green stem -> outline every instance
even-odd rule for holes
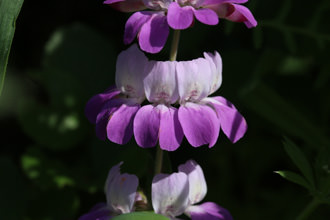
[[[170,54],[169,60],[171,61],[175,61],[177,56],[179,42],[180,34],[180,30],[174,30],[173,37]],[[155,175],[161,173],[163,160],[163,152],[159,146],[157,148],[155,162]]]
[[[296,219],[297,220],[302,220],[307,219],[312,212],[320,205],[320,201],[318,199],[314,198],[302,211]]]
[[[180,35],[180,30],[174,30],[172,43],[171,47],[170,56],[170,61],[175,61],[177,56],[178,48],[179,41]]]
[[[163,152],[162,150],[158,145],[156,153],[155,168],[155,175],[161,173],[162,168],[163,156]]]

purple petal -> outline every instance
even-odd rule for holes
[[[164,215],[168,217],[174,217],[182,214],[188,205],[189,185],[188,178],[186,174],[181,172],[177,173],[174,173],[170,175],[166,174],[159,174],[154,177],[152,183],[152,205],[155,212],[156,213]]]
[[[90,212],[81,216],[78,220],[106,220],[110,218],[111,211],[110,213],[110,211],[107,207],[105,203],[100,203],[96,205],[89,211]]]
[[[190,216],[192,220],[233,220],[232,216],[231,215],[228,210],[212,202],[207,202],[197,206],[191,206],[184,212],[189,216]]]
[[[209,147],[213,147],[216,142],[219,134],[220,124],[216,114],[212,108],[205,105],[201,105],[193,103],[187,103],[183,106],[180,106],[178,116],[185,135],[188,141],[192,146],[197,147],[205,144],[209,144]]]
[[[222,97],[213,97],[211,98],[218,101],[218,103],[214,102],[212,102],[213,105],[217,112],[218,117],[220,121],[221,127],[221,128],[225,134],[230,140],[230,141],[234,143],[236,142],[241,138],[242,138],[247,130],[247,124],[245,119],[232,104]]]
[[[225,3],[235,3],[242,4],[240,3],[245,3],[249,0],[204,0],[202,4],[202,6],[215,5]]]
[[[142,0],[107,0],[102,3],[107,4],[109,4],[114,8],[119,11],[124,12],[131,12],[138,11],[142,10],[146,8],[146,6],[144,5]]]
[[[120,165],[122,165],[122,162],[112,168],[109,172],[105,187],[106,194],[108,207],[116,214],[128,213],[132,211],[134,202],[135,202],[136,192],[138,185],[138,179],[135,175],[131,175],[126,173],[120,175]]]
[[[164,105],[158,105],[157,108],[159,108],[161,112],[160,128],[159,129],[159,141],[160,147],[161,149],[169,151],[173,151],[177,149],[180,145],[182,141],[183,137],[183,132],[180,124],[178,118],[178,109],[171,107],[169,107],[169,108]]]
[[[96,118],[96,124],[95,128],[97,137],[102,140],[105,140],[107,135],[107,131],[106,128],[109,121],[112,115],[125,101],[126,100],[120,99],[112,99],[104,104],[102,108]]]
[[[143,80],[146,74],[145,69],[148,63],[148,59],[147,58],[142,51],[139,50],[136,44],[134,44],[126,50],[121,52],[117,58],[116,69],[116,86],[123,94],[127,95],[131,98],[137,98],[141,103],[144,99],[144,91]]]
[[[170,27],[174,29],[178,29],[180,30],[185,29],[191,26],[193,22],[194,17],[193,16],[194,12],[193,11],[194,9],[190,6],[181,7],[177,2],[174,2],[170,4],[168,8],[167,20]]]
[[[152,13],[144,11],[140,12],[137,12],[130,16],[125,25],[124,38],[124,43],[127,44],[131,44],[134,39],[144,24],[152,17]]]
[[[152,17],[143,25],[138,36],[139,44],[142,50],[147,52],[150,53],[158,53],[164,46],[166,42],[167,38],[169,34],[169,25],[168,27],[166,16],[162,13],[154,13]]]
[[[218,16],[213,10],[205,8],[201,8],[201,9],[194,10],[194,14],[197,20],[201,22],[202,23],[209,25],[214,25],[218,24],[219,20]]]
[[[139,104],[129,103],[120,106],[113,114],[107,125],[107,135],[108,139],[115,143],[120,144],[126,144],[131,138],[133,134],[133,123],[134,117],[140,106]]]
[[[149,67],[148,74],[145,78],[143,82],[144,82],[145,93],[147,98],[150,102],[156,103],[171,104],[176,102],[179,96],[177,87],[176,72],[176,63],[168,61],[166,62],[157,61],[149,62]]]
[[[140,108],[135,117],[134,122],[134,133],[135,139],[137,143],[139,146],[144,148],[153,147],[157,144],[159,132],[160,124],[160,109],[157,108],[151,105],[147,105]]]
[[[105,103],[106,102],[113,98],[115,96],[119,94],[121,92],[114,86],[112,86],[109,88],[103,93],[98,94],[92,97],[87,103],[85,109],[85,114],[87,118],[91,123],[95,124],[97,116]]]
[[[207,187],[205,179],[202,168],[193,160],[190,160],[183,164],[178,167],[178,171],[186,173],[188,175],[189,183],[189,188],[190,188],[189,192],[189,196],[190,204],[195,204],[203,200],[207,192]]]
[[[244,22],[247,27],[250,28],[255,27],[257,26],[257,22],[252,14],[249,9],[244,6],[236,4],[230,4],[230,7],[233,7],[234,11],[225,17],[225,18],[231,21],[236,22]],[[229,9],[230,13],[232,10],[233,9]],[[223,4],[225,5],[227,4]],[[227,6],[223,6],[225,7]]]

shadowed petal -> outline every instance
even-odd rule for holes
[[[178,167],[178,171],[186,173],[188,175],[190,191],[189,189],[189,196],[190,204],[195,204],[203,200],[207,192],[207,187],[204,175],[201,167],[193,160],[190,160],[183,164]]]
[[[210,202],[206,202],[198,206],[191,206],[184,212],[189,216],[190,216],[192,220],[233,220],[232,216],[231,215],[228,210],[221,207],[214,203]]]
[[[131,138],[133,134],[133,123],[134,117],[140,106],[139,104],[127,103],[129,104],[124,104],[119,107],[112,115],[112,116],[107,125],[107,135],[108,139],[115,143],[120,144],[126,144]]]
[[[158,105],[157,108],[159,108],[161,112],[160,128],[159,129],[159,141],[160,147],[161,149],[169,151],[173,151],[177,149],[180,145],[182,141],[183,137],[183,132],[180,124],[178,118],[178,109],[171,107],[167,107],[163,105]]]
[[[95,124],[96,122],[97,115],[98,115],[104,104],[115,96],[121,93],[120,92],[115,86],[114,86],[112,86],[109,88],[103,93],[98,94],[92,97],[87,103],[85,109],[85,114],[87,118],[91,123]]]
[[[131,175],[126,173],[122,174],[120,172],[120,167],[123,161],[112,168],[109,172],[106,182],[105,189],[108,207],[110,208],[112,212],[117,214],[128,213],[132,211],[136,195],[136,191],[138,186],[138,179],[135,175]]]
[[[106,128],[109,121],[112,115],[125,101],[124,99],[112,99],[104,104],[102,108],[96,118],[96,124],[95,128],[97,137],[102,140],[105,140],[107,135],[107,131]]]
[[[151,18],[152,14],[151,12],[141,11],[143,12],[137,12],[130,16],[125,25],[124,38],[124,42],[125,44],[129,44],[133,41],[140,30],[145,23]]]
[[[225,3],[236,3],[240,4],[245,3],[249,0],[204,0],[202,4],[202,6],[213,5]]]
[[[148,148],[149,147],[153,147],[157,144],[159,132],[160,124],[160,109],[157,108],[151,105],[147,105],[140,108],[135,117],[134,122],[134,133],[135,139],[137,143],[140,147]]]
[[[194,10],[194,14],[197,20],[201,22],[202,23],[209,25],[214,25],[218,24],[219,20],[218,16],[213,10],[205,8],[200,8],[202,9]]]
[[[174,217],[182,214],[188,205],[189,185],[188,178],[186,174],[181,172],[177,173],[174,173],[170,175],[166,174],[159,174],[154,177],[152,183],[152,205],[155,212],[156,213],[164,215],[168,217]]]
[[[162,13],[154,13],[152,17],[147,21],[145,23],[142,27],[139,34],[138,38],[139,44],[142,50],[151,53],[158,53],[164,46],[166,42],[167,38],[169,34],[169,25],[168,27],[166,16]]]
[[[146,6],[144,5],[142,0],[107,0],[102,3],[107,4],[109,4],[114,8],[119,11],[124,12],[132,12],[142,10],[146,8]]]
[[[117,59],[116,66],[116,82],[117,88],[121,90],[122,93],[127,95],[131,98],[137,98],[142,102],[144,98],[144,91],[143,80],[146,75],[145,68],[148,63],[148,59],[147,58],[142,51],[140,51],[137,45],[134,44],[126,50],[120,53]]]
[[[211,90],[209,94],[209,95],[211,94],[220,88],[222,81],[222,61],[221,57],[218,52],[215,52],[214,55],[211,53],[204,53],[204,58],[210,62],[210,66],[212,73],[212,78],[211,83],[212,81]]]
[[[232,104],[222,97],[212,97],[211,99],[217,100],[219,102],[212,102],[213,105],[217,112],[218,117],[220,121],[221,127],[221,128],[225,134],[230,140],[230,141],[234,143],[238,141],[239,139],[243,137],[247,129],[247,124],[244,118],[239,112]]]
[[[233,13],[225,18],[227,19],[236,22],[244,22],[247,27],[250,28],[255,27],[257,26],[257,22],[252,14],[249,9],[244,6],[235,4],[231,4],[233,5],[235,9]]]
[[[185,29],[191,26],[193,22],[194,17],[193,16],[194,12],[192,11],[194,10],[193,7],[189,6],[182,7],[176,2],[174,2],[170,4],[168,8],[167,20],[170,27],[174,29],[178,29],[180,30]]]
[[[110,217],[111,212],[110,211],[107,207],[105,203],[100,203],[98,204],[97,204],[87,213],[81,216],[78,220],[108,220]]]
[[[205,105],[201,105],[193,103],[187,103],[183,106],[180,106],[178,115],[182,128],[187,139],[190,144],[195,147],[198,147],[205,144],[209,144],[209,147],[213,147],[216,142],[219,134],[220,124],[216,114],[213,109]]]
[[[175,103],[179,97],[177,88],[176,71],[176,62],[169,62],[171,61],[164,62],[160,62],[152,61],[149,62],[150,70],[148,70],[149,74],[145,77],[144,82],[145,93],[147,98],[150,102],[169,104]]]

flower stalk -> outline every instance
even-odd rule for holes
[[[171,46],[170,57],[170,61],[175,61],[177,57],[178,47],[180,35],[180,30],[174,30],[172,43]]]

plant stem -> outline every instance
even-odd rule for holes
[[[155,175],[161,173],[162,168],[163,156],[163,152],[162,150],[158,145],[156,153],[155,168]]]
[[[302,220],[307,219],[312,212],[317,208],[320,203],[320,201],[318,199],[314,198],[302,211],[296,219],[297,220]]]
[[[171,47],[170,55],[169,60],[171,61],[175,61],[177,56],[179,40],[180,36],[180,30],[174,30],[172,42]],[[159,145],[157,148],[155,162],[155,175],[161,173],[163,160],[163,152]]]
[[[174,30],[172,42],[170,54],[170,61],[175,61],[177,56],[178,48],[179,41],[180,35],[180,30]]]

